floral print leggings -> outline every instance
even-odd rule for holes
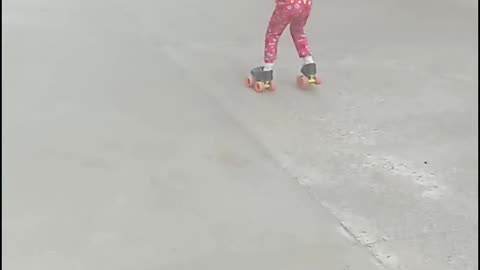
[[[279,39],[286,27],[290,24],[290,32],[298,54],[301,58],[312,55],[311,54],[307,37],[304,31],[304,28],[308,20],[310,13],[312,4],[312,0],[277,0],[275,9],[271,17],[265,36],[265,40],[264,63],[273,63],[277,58],[278,45]]]

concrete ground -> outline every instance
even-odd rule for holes
[[[418,270],[478,270],[478,99],[477,2],[464,0],[373,0],[359,1],[331,0],[315,1],[308,31],[323,85],[315,90],[299,91],[293,85],[300,66],[287,31],[281,41],[280,58],[276,65],[277,92],[258,94],[242,86],[243,75],[262,60],[263,33],[274,1],[36,0],[8,0],[2,2],[2,158],[2,266],[7,270],[232,269],[364,270],[387,269]]]

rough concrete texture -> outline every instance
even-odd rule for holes
[[[272,1],[36,0],[11,0],[2,2],[2,156],[2,266],[9,270],[230,269],[272,270],[285,269],[373,270],[380,269],[425,270],[478,270],[478,166],[478,99],[477,1],[429,0],[329,0],[315,1],[308,31],[323,85],[315,90],[299,91],[293,85],[300,66],[287,31],[281,41],[280,58],[276,65],[277,92],[258,94],[242,87],[243,74],[261,62],[264,30],[273,6]]]

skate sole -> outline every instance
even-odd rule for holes
[[[307,89],[312,86],[320,85],[321,83],[320,79],[316,76],[307,77],[303,75],[298,75],[297,78],[296,83],[297,81],[297,86],[301,89]]]
[[[258,93],[262,92],[266,90],[273,91],[276,89],[276,85],[274,81],[265,82],[257,81],[251,76],[248,76],[246,79],[246,85],[247,87],[252,89],[256,92]]]

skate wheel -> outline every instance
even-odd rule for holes
[[[308,78],[307,78],[303,76],[298,76],[297,79],[297,84],[299,88],[304,89],[308,88],[309,85]]]
[[[276,83],[273,81],[270,82],[270,86],[269,90],[271,91],[275,91],[277,86],[276,87]]]
[[[246,78],[245,82],[246,86],[250,88],[254,86],[255,82],[253,78],[250,76]]]
[[[313,82],[317,85],[320,85],[321,83],[321,81],[319,77],[317,76],[315,76],[315,82]]]
[[[255,82],[254,86],[254,90],[257,92],[262,92],[265,88],[265,84],[262,82]]]

